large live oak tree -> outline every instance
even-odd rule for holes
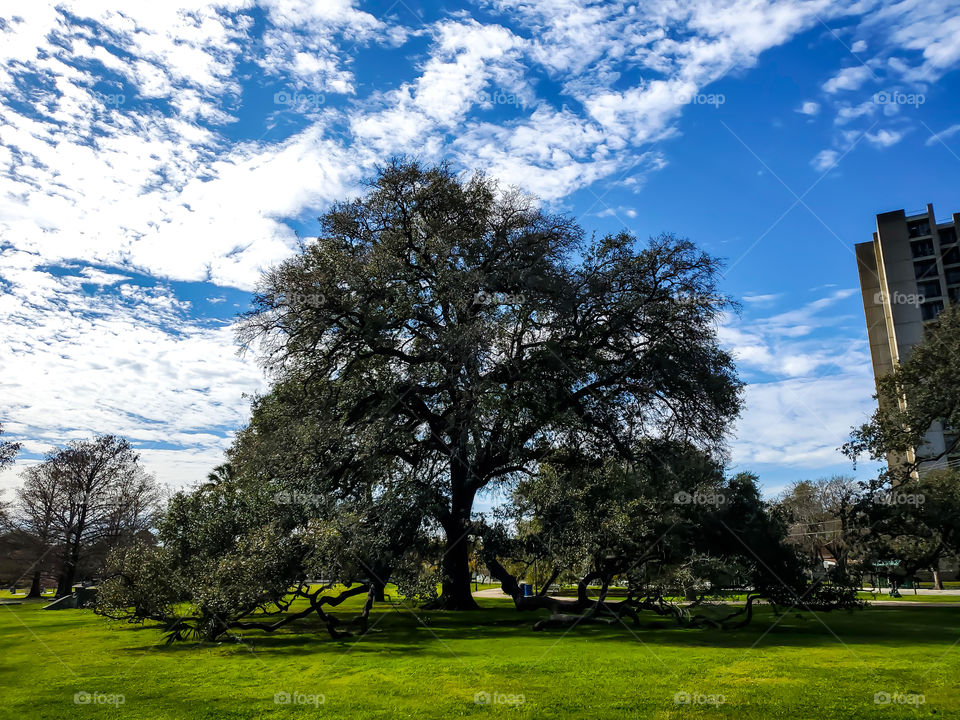
[[[519,482],[504,510],[504,522],[480,529],[484,562],[520,611],[550,610],[551,616],[537,621],[536,628],[571,626],[586,622],[638,621],[643,610],[668,616],[689,627],[738,627],[751,621],[754,603],[762,599],[779,606],[821,610],[856,606],[855,589],[833,583],[809,582],[803,560],[786,543],[786,526],[763,505],[756,478],[746,472],[726,478],[722,465],[709,455],[685,444],[656,442],[638,446],[635,461],[629,464],[586,456],[577,449],[556,455],[534,476]],[[731,593],[746,593],[745,604],[739,608],[710,602]],[[533,594],[522,593],[520,582],[534,571],[541,583]],[[576,585],[576,594],[551,592],[554,583]],[[676,602],[679,595],[693,604]]]
[[[363,197],[334,205],[321,219],[321,237],[304,244],[296,256],[265,273],[252,310],[242,321],[240,341],[259,348],[275,388],[257,403],[253,420],[234,453],[242,457],[244,441],[262,449],[255,462],[264,480],[292,482],[305,490],[358,489],[373,462],[400,463],[403,474],[421,474],[423,508],[442,527],[447,543],[443,557],[443,606],[453,609],[475,607],[470,591],[469,543],[475,497],[487,487],[534,471],[545,453],[560,446],[589,446],[593,452],[627,460],[643,438],[669,439],[716,450],[739,408],[741,387],[728,354],[717,345],[716,324],[729,302],[717,292],[719,263],[686,240],[664,235],[643,244],[627,232],[590,241],[571,218],[544,213],[532,199],[514,191],[504,192],[481,174],[463,180],[447,168],[397,161],[380,170]]]

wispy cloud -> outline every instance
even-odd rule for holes
[[[873,408],[874,385],[868,347],[859,315],[837,313],[838,308],[849,304],[859,292],[849,288],[836,290],[792,309],[771,315],[761,315],[751,310],[745,318],[733,319],[721,329],[721,337],[733,353],[748,382],[745,398],[745,411],[738,424],[732,451],[734,461],[745,468],[753,464],[773,464],[779,467],[812,468],[839,464],[844,460],[837,450],[847,437],[851,427],[864,421]],[[764,307],[763,303],[755,303],[750,309]]]
[[[957,134],[960,130],[960,124],[954,124],[928,138],[925,143],[928,147],[939,143]]]
[[[95,430],[127,433],[180,481],[217,456],[247,411],[240,395],[262,383],[255,367],[234,357],[228,320],[203,320],[236,289],[252,291],[261,271],[295,251],[297,223],[358,190],[360,181],[386,156],[403,153],[482,170],[562,206],[577,192],[601,183],[636,192],[666,167],[684,115],[710,119],[720,106],[718,84],[754,68],[769,50],[829,23],[844,29],[823,34],[828,42],[855,36],[841,67],[826,70],[815,98],[788,100],[803,116],[834,117],[835,126],[811,165],[826,172],[862,134],[874,153],[894,145],[915,129],[907,107],[872,99],[879,89],[918,94],[960,63],[960,5],[943,0],[875,5],[852,1],[714,0],[635,7],[617,2],[493,0],[428,17],[400,2],[387,16],[352,0],[226,0],[201,6],[181,0],[129,4],[121,12],[77,0],[37,1],[0,11],[0,309],[6,423],[31,449]],[[726,330],[745,367],[769,382],[816,382],[811,373],[834,373],[844,360],[863,361],[862,346],[847,344],[845,352],[819,351],[805,331],[829,322],[812,304],[799,316],[777,315]],[[633,219],[642,204],[599,199],[589,210],[594,216]],[[197,309],[164,282],[202,283]],[[788,299],[759,294],[744,299],[753,308],[781,307]],[[960,133],[960,125],[943,129],[928,145]]]

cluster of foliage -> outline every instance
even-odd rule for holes
[[[75,580],[96,578],[100,573],[109,553],[113,548],[151,539],[150,529],[159,505],[160,493],[154,478],[143,470],[137,454],[126,439],[108,435],[70,442],[64,447],[50,450],[41,462],[26,468],[21,474],[23,484],[17,488],[2,542],[7,551],[6,571],[14,584],[25,577],[31,577],[30,597],[40,597],[43,577],[56,576],[58,597],[70,593]],[[12,460],[12,453],[0,453]]]
[[[914,578],[919,570],[930,569],[938,579],[937,569],[942,560],[960,557],[957,517],[960,512],[960,474],[951,461],[957,455],[960,439],[960,367],[956,361],[960,354],[960,307],[951,305],[927,326],[925,340],[912,349],[908,358],[877,382],[878,407],[869,421],[854,430],[843,450],[855,462],[862,457],[886,462],[886,467],[874,481],[864,484],[858,493],[856,509],[861,515],[863,566],[882,561],[894,587],[903,580]],[[944,429],[945,448],[932,448],[925,437],[932,426]]]
[[[879,480],[889,488],[914,481],[923,469],[944,464],[949,457],[957,453],[960,432],[947,433],[949,440],[944,448],[935,450],[926,443],[925,437],[930,427],[937,423],[946,430],[960,428],[960,367],[957,362],[960,352],[960,306],[952,304],[927,327],[926,339],[912,349],[908,358],[891,373],[877,380],[877,394],[878,406],[869,422],[855,429],[849,442],[844,445],[844,452],[855,461],[863,456],[876,460],[889,460],[888,468]]]
[[[785,544],[786,528],[764,508],[752,475],[726,479],[720,463],[726,435],[741,406],[741,387],[730,356],[719,345],[715,328],[732,303],[717,291],[720,263],[686,240],[664,234],[644,244],[626,233],[588,241],[575,221],[543,212],[530,197],[501,190],[480,174],[463,181],[447,168],[397,161],[381,170],[363,197],[335,205],[321,218],[322,236],[264,276],[252,310],[241,320],[240,341],[258,351],[271,380],[271,390],[254,401],[251,420],[229,452],[229,463],[205,486],[176,497],[159,528],[160,546],[117,553],[100,611],[118,619],[166,621],[173,638],[191,634],[214,639],[235,628],[275,629],[302,616],[317,615],[335,637],[364,622],[388,581],[399,583],[401,595],[449,609],[472,609],[471,570],[483,563],[521,608],[546,607],[577,621],[650,609],[698,626],[709,621],[670,600],[677,591],[700,600],[732,588],[750,591],[745,617],[758,597],[790,605],[817,605],[828,593],[808,584],[800,555]],[[577,582],[578,600],[523,596],[519,588],[530,564],[549,568],[546,588],[558,579]],[[495,491],[509,499],[500,519],[484,518],[473,512],[477,494]],[[328,607],[361,592],[368,595],[363,614],[348,621],[334,617]],[[614,582],[626,586],[627,599],[615,605],[605,598]],[[588,598],[593,583],[601,585],[600,598]],[[711,493],[723,502],[699,502]]]
[[[893,593],[906,580],[915,581],[921,571],[930,571],[937,580],[941,561],[960,558],[960,529],[956,522],[960,507],[960,472],[952,469],[926,471],[906,483],[891,488],[880,479],[867,482],[856,482],[850,478],[838,477],[796,483],[775,502],[774,510],[790,527],[788,542],[809,560],[817,576],[835,579],[848,578],[851,584],[860,587],[880,577],[887,578]]]
[[[10,465],[12,465],[21,448],[20,444],[15,442],[0,440],[0,470]],[[0,499],[0,533],[7,534],[11,525],[10,508],[10,504]],[[3,426],[0,422],[0,435],[3,435]]]
[[[776,605],[814,609],[856,606],[855,589],[834,579],[811,582],[807,563],[786,543],[787,527],[762,501],[755,476],[745,473],[726,478],[721,464],[695,446],[649,442],[630,465],[598,459],[593,463],[568,456],[542,466],[538,475],[519,483],[503,522],[485,535],[484,551],[487,565],[520,610],[548,609],[554,614],[539,626],[628,617],[636,622],[641,609],[673,617],[684,625],[726,627],[749,623],[754,602],[763,599]],[[518,581],[534,563],[550,570],[534,596],[521,595]],[[576,583],[576,600],[548,595],[551,583]],[[731,608],[721,601],[733,594],[746,595],[743,608]],[[607,597],[613,585],[622,601]],[[591,597],[591,584],[600,589]]]
[[[382,593],[388,579],[398,583],[408,597],[416,598],[424,558],[430,554],[430,538],[423,530],[417,498],[411,496],[405,478],[385,476],[371,482],[367,497],[355,497],[349,491],[310,495],[273,483],[264,483],[253,471],[239,471],[230,463],[196,491],[176,493],[157,529],[158,546],[141,544],[115,552],[110,559],[110,577],[99,587],[98,612],[112,618],[136,622],[151,620],[165,623],[172,639],[195,636],[211,641],[236,628],[255,628],[270,632],[301,618],[316,615],[334,638],[348,635],[353,624],[364,630],[371,605]],[[344,621],[327,610],[360,593],[368,597],[360,616]]]
[[[0,440],[0,470],[12,464],[21,447],[19,443],[8,441],[4,441]],[[3,426],[0,422],[0,434],[3,434]]]

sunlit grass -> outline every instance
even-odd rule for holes
[[[12,718],[126,717],[131,718],[270,718],[310,716],[417,718],[504,716],[514,718],[579,717],[728,718],[947,717],[960,715],[959,608],[888,607],[829,614],[790,613],[778,620],[764,607],[749,628],[726,632],[679,629],[666,620],[644,617],[644,627],[582,626],[571,631],[534,632],[531,627],[537,615],[516,613],[507,600],[481,599],[483,610],[466,614],[425,611],[400,604],[376,606],[369,635],[345,641],[331,641],[317,622],[300,622],[270,636],[256,631],[214,644],[183,643],[163,647],[161,629],[110,623],[85,610],[43,611],[43,601],[0,607],[0,675],[5,711]],[[923,696],[923,704],[874,704],[876,692],[905,701]],[[353,598],[338,611],[344,617],[359,609],[363,598]],[[276,704],[273,697],[284,692],[307,704]],[[75,693],[90,693],[90,704],[74,704]],[[686,696],[700,704],[677,704]],[[474,703],[489,697],[491,705]]]

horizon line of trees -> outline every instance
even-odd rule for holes
[[[97,435],[89,439],[71,441],[62,447],[49,450],[41,461],[24,469],[20,474],[23,483],[14,490],[14,499],[3,503],[0,527],[0,549],[3,559],[1,569],[4,586],[19,586],[25,582],[29,583],[28,597],[41,597],[45,581],[56,580],[56,597],[70,594],[76,581],[96,579],[102,575],[109,554],[117,548],[140,542],[149,544],[153,542],[151,531],[161,506],[161,490],[155,478],[145,470],[129,441],[113,435]],[[20,444],[0,441],[0,467],[11,465],[20,449]]]
[[[891,594],[896,595],[901,585],[918,582],[922,573],[929,573],[935,589],[944,590],[942,569],[955,566],[960,556],[960,539],[956,519],[960,514],[960,471],[943,468],[925,472],[907,484],[891,487],[873,481],[859,482],[843,475],[795,482],[770,502],[771,510],[781,516],[788,526],[788,542],[808,559],[812,570],[821,576],[832,572],[857,578],[857,585],[875,584],[880,579],[887,579]]]

